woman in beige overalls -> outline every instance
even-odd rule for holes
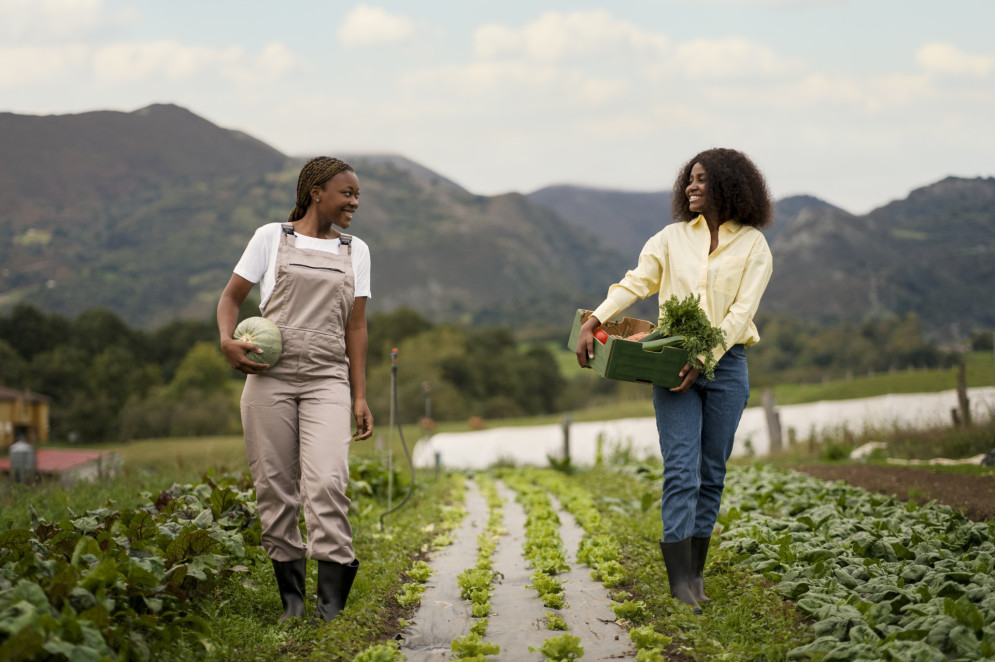
[[[233,367],[247,374],[241,405],[247,457],[255,486],[262,529],[261,544],[272,562],[284,610],[280,620],[303,616],[307,557],[318,561],[316,617],[328,622],[343,608],[359,567],[352,548],[346,491],[349,479],[348,455],[351,439],[368,439],[373,433],[373,419],[366,401],[365,368],[367,346],[366,301],[369,294],[369,250],[363,242],[332,227],[347,229],[358,206],[359,182],[351,166],[339,160],[321,156],[306,163],[299,176],[296,203],[287,224],[272,223],[257,229],[221,297],[217,317],[222,350]],[[253,362],[245,354],[256,346],[232,339],[239,308],[256,282],[260,282],[262,314],[280,327],[284,351],[274,366]],[[303,544],[298,524],[302,504],[307,532],[307,547]],[[352,419],[356,421],[357,431],[352,437]]]

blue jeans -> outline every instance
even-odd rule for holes
[[[709,382],[701,375],[687,392],[679,395],[661,387],[654,387],[654,404],[664,471],[663,495],[661,509],[664,542],[676,542],[691,536],[710,537],[718,515],[726,470],[726,463],[731,454],[736,430],[749,397],[749,384],[745,348],[739,343],[727,351],[715,367],[715,379]]]

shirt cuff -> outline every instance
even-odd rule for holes
[[[602,304],[592,313],[602,323],[606,322],[626,309],[634,303],[638,298],[636,295],[621,287],[615,287],[609,292],[608,296]]]

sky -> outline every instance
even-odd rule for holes
[[[479,194],[528,193],[548,185],[569,184],[635,191],[669,190],[680,166],[698,152],[717,145],[746,151],[764,171],[775,197],[808,193],[855,213],[864,213],[948,176],[974,177],[995,175],[995,2],[989,0],[645,0],[610,2],[535,0],[372,0],[361,2],[326,0],[0,0],[0,111],[28,114],[63,114],[102,110],[133,111],[154,103],[175,103],[225,128],[241,130],[292,156],[399,153]]]

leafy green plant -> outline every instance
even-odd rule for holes
[[[401,593],[396,598],[399,605],[403,607],[407,607],[420,601],[422,595],[425,589],[425,585],[417,582],[412,582],[403,584]]]
[[[563,593],[563,587],[561,581],[557,578],[540,571],[533,572],[531,579],[532,583],[526,588],[532,588],[541,594],[552,593]]]
[[[482,639],[482,635],[475,632],[471,632],[465,636],[454,639],[451,644],[451,649],[456,655],[458,659],[469,660],[473,662],[485,662],[488,655],[497,655],[500,651],[500,646],[491,642],[487,642]]]
[[[547,629],[552,630],[559,630],[564,631],[569,629],[569,626],[563,618],[556,615],[552,612],[547,611],[545,615],[546,617]]]
[[[618,618],[627,620],[631,622],[640,622],[646,617],[646,604],[642,601],[625,601],[623,602],[614,602],[609,606]]]
[[[627,577],[624,567],[617,561],[611,560],[596,564],[592,570],[592,578],[602,583],[607,587],[611,588],[620,586],[626,583]]]
[[[530,646],[529,649],[532,652],[539,652],[543,655],[544,659],[552,662],[569,661],[576,660],[584,656],[584,650],[580,638],[569,634],[562,635],[545,640],[542,646],[538,649]]]
[[[827,483],[805,476],[755,466],[727,477],[728,490],[725,535],[732,537],[727,545],[739,562],[768,578],[783,597],[796,601],[797,609],[814,619],[816,640],[791,652],[792,658],[831,652],[848,658],[885,659],[892,657],[929,659],[953,656],[963,659],[983,659],[995,638],[995,577],[990,573],[995,564],[992,523],[974,523],[937,504],[920,507],[838,483]]]
[[[725,331],[713,326],[700,306],[700,295],[690,294],[680,301],[675,294],[661,305],[661,315],[659,321],[659,327],[664,336],[682,336],[681,348],[687,352],[689,364],[694,365],[696,359],[702,361],[701,373],[709,379],[714,379],[715,360],[712,351],[720,345],[727,349]]]
[[[471,600],[482,595],[489,595],[491,584],[493,577],[493,573],[488,569],[474,567],[463,571],[457,576],[457,584],[460,589],[461,595],[464,599]]]
[[[397,642],[386,642],[388,643],[373,645],[363,651],[353,658],[352,662],[403,662],[406,658],[400,651]]]
[[[421,583],[425,583],[431,576],[434,572],[429,564],[419,559],[406,573],[414,580]]]
[[[523,550],[524,555],[534,569],[531,586],[536,590],[543,605],[548,608],[559,609],[566,605],[561,582],[553,576],[569,569],[565,557],[562,541],[559,534],[559,520],[544,489],[536,486],[529,480],[535,476],[530,472],[526,471],[505,479],[517,493],[517,498],[522,504],[526,512],[526,529]]]
[[[673,640],[671,637],[658,633],[654,629],[651,625],[633,628],[629,632],[629,636],[637,650],[652,650],[661,651],[671,644]]]
[[[0,533],[0,658],[28,660],[64,655],[72,659],[111,657],[147,657],[171,642],[207,642],[208,626],[186,606],[209,596],[223,579],[245,569],[240,564],[247,556],[245,538],[259,539],[253,493],[237,490],[238,477],[231,476],[193,486],[175,485],[133,510],[103,508],[54,522],[35,516],[29,529],[10,529]]]
[[[562,609],[565,605],[565,596],[561,593],[546,593],[538,595],[544,607],[555,609]]]

